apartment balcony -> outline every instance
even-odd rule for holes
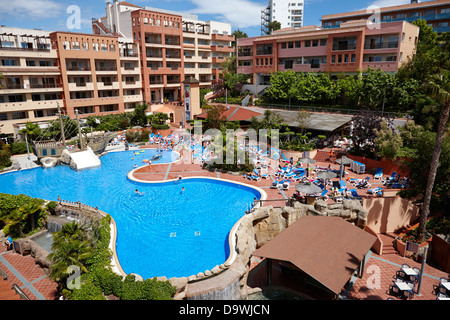
[[[118,81],[114,81],[116,82],[97,82],[97,89],[100,90],[116,89],[116,90],[120,89],[120,86]]]
[[[237,69],[237,73],[240,73],[249,74],[253,73],[253,66],[238,66]]]
[[[87,66],[85,67],[67,67],[66,71],[68,75],[90,75],[91,73],[91,68]]]
[[[84,83],[68,83],[68,87],[69,91],[83,91],[87,90],[90,91],[94,90],[94,86],[92,82],[88,82]]]
[[[208,68],[198,68],[196,69],[199,75],[200,74],[211,74],[212,70],[212,67]]]
[[[138,94],[136,95],[125,95],[124,94],[123,99],[125,103],[134,102],[141,102],[143,99],[142,94]]]
[[[117,68],[98,67],[97,67],[96,66],[96,71],[95,69],[96,74],[101,75],[113,75],[117,74]]]
[[[297,72],[325,72],[326,70],[326,64],[318,64],[312,63],[310,64],[294,64],[293,63],[292,68],[287,68],[286,69],[284,65],[279,65],[278,67],[278,71],[287,71],[291,70]]]
[[[57,109],[58,105],[63,106],[63,99],[56,99],[54,100],[43,100],[37,101],[27,100],[19,102],[8,102],[0,103],[0,113],[12,112],[23,111],[28,111],[44,109]]]
[[[140,72],[141,72],[139,67],[134,67],[136,68],[121,68],[121,74],[124,75],[140,74]]]
[[[28,84],[22,85],[24,84],[6,84],[5,86],[4,84],[0,90],[1,95],[2,94],[19,94],[24,93],[53,92],[61,92],[63,88],[55,84],[34,84],[32,85]]]
[[[375,70],[380,69],[385,72],[395,72],[398,70],[399,64],[397,61],[382,61],[378,62],[363,62],[362,65],[362,69],[363,71],[370,67],[371,68]]]
[[[137,80],[139,81],[123,81],[122,84],[122,88],[125,89],[132,89],[141,88],[142,86],[142,85],[141,81]]]
[[[217,57],[212,57],[212,63],[222,63],[226,61],[228,59],[225,57],[221,57],[215,56]]]
[[[235,37],[232,35],[227,35],[214,33],[211,36],[211,38],[214,42],[214,40],[223,41],[227,41],[231,42],[235,40]]]
[[[372,50],[389,49],[393,49],[389,51],[397,51],[397,50],[399,46],[399,42],[397,41],[387,41],[389,42],[375,43],[366,43],[364,46],[364,50]]]
[[[35,67],[21,66],[9,66],[11,67],[0,66],[0,72],[4,75],[8,75],[27,76],[31,74],[44,74],[50,76],[60,75],[60,71],[58,66]]]
[[[231,46],[217,45],[212,45],[211,48],[212,51],[220,52],[231,53],[235,52],[235,47]]]

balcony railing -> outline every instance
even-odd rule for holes
[[[20,84],[8,84],[1,86],[1,89],[23,89],[23,86]]]
[[[91,71],[91,68],[89,67],[67,67],[67,71]]]
[[[364,47],[364,49],[377,49],[394,48],[398,48],[398,41],[387,41],[389,42],[375,43],[366,43]]]
[[[50,52],[50,49],[38,48],[29,48],[13,47],[1,46],[0,44],[0,50],[4,50],[19,51],[39,52]]]
[[[30,88],[34,89],[37,88],[56,88],[60,87],[58,85],[53,83],[54,84],[30,84]]]

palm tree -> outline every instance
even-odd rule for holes
[[[7,217],[5,221],[10,228],[8,229],[15,228],[18,234],[22,236],[23,232],[21,225],[22,222],[29,219],[31,231],[35,229],[35,213],[39,211],[41,208],[40,204],[36,203],[27,203],[18,208],[14,209]]]
[[[80,268],[81,272],[87,272],[85,262],[92,254],[92,248],[88,245],[88,241],[71,240],[73,241],[57,241],[52,244],[53,253],[48,256],[51,261],[50,276],[52,279],[61,283],[69,277],[68,268],[74,265]]]
[[[445,69],[441,69],[439,74],[433,75],[427,85],[429,91],[431,96],[441,103],[441,109],[435,144],[428,174],[427,185],[425,191],[422,214],[420,219],[419,232],[422,243],[425,239],[427,216],[430,214],[430,206],[432,193],[438,167],[439,167],[439,159],[441,154],[443,141],[445,136],[446,128],[449,116],[450,106],[450,72],[449,67]]]

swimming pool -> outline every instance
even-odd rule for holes
[[[188,276],[209,270],[226,261],[229,254],[228,233],[236,222],[243,216],[248,204],[255,198],[261,198],[261,193],[253,188],[224,181],[201,178],[155,183],[142,183],[129,180],[126,175],[135,165],[140,166],[144,164],[141,160],[150,158],[156,151],[147,149],[141,154],[133,155],[133,151],[115,152],[101,157],[102,166],[77,172],[63,165],[47,169],[38,168],[8,173],[0,175],[0,192],[5,193],[18,194],[22,193],[33,197],[57,201],[58,194],[64,200],[79,201],[109,213],[115,220],[117,227],[116,251],[122,269],[127,273],[136,273],[147,279],[154,276],[179,277]],[[174,161],[171,152],[164,152],[162,158],[152,163],[165,163]],[[135,194],[134,189],[144,192],[142,196]]]

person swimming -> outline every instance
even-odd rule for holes
[[[135,189],[135,194],[143,195],[143,193],[139,191],[137,190],[139,189]]]

